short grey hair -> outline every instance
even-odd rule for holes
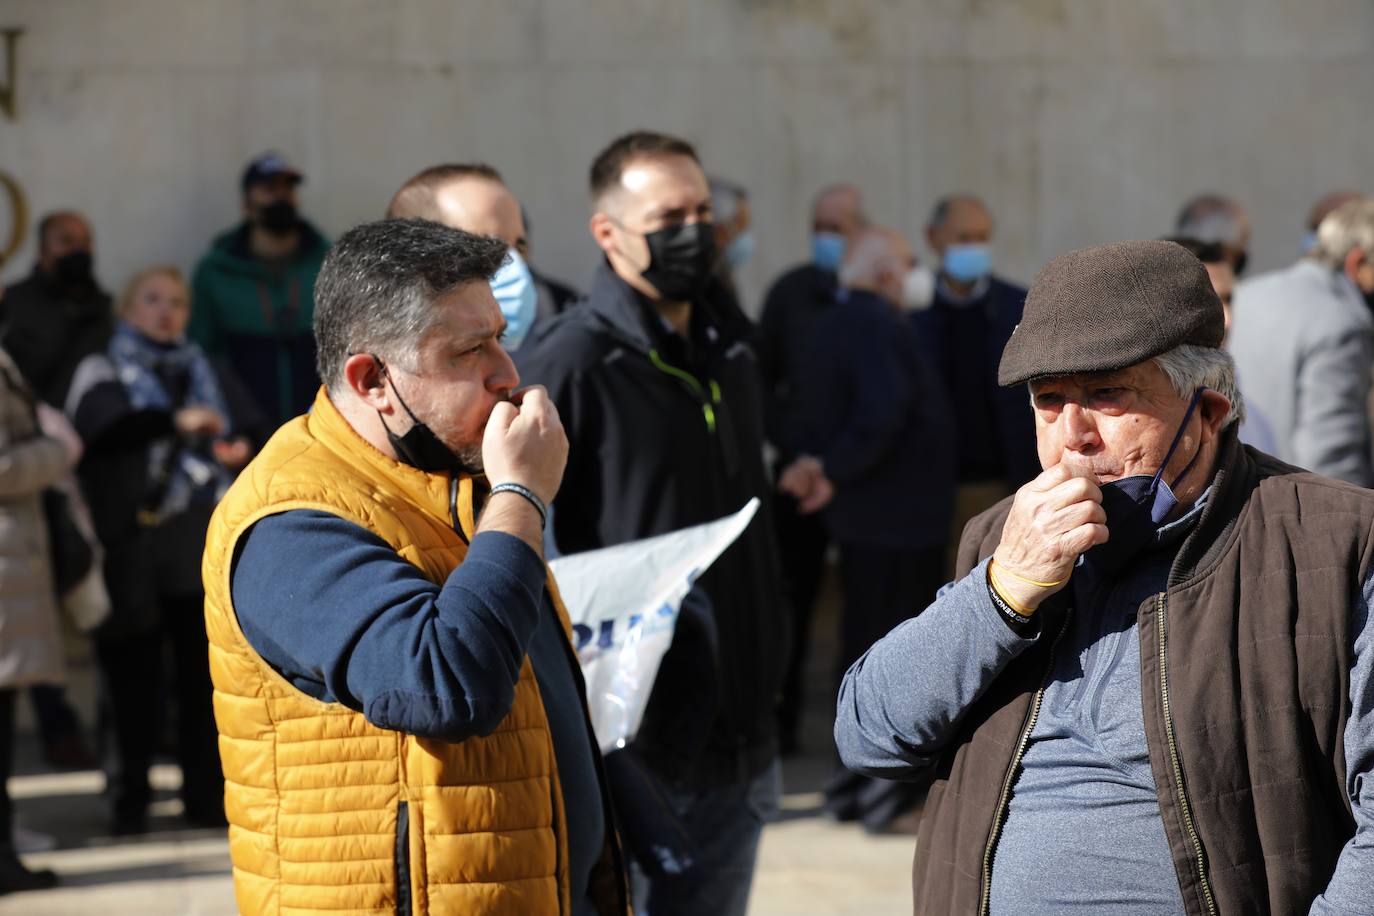
[[[939,229],[947,222],[955,205],[962,203],[972,204],[980,208],[991,217],[991,212],[984,201],[976,195],[964,192],[959,192],[943,196],[937,200],[933,207],[927,223],[928,229]]]
[[[1187,202],[1179,213],[1175,226],[1176,233],[1202,242],[1238,245],[1241,240],[1241,221],[1243,210],[1234,199],[1215,193],[1206,193],[1198,195]]]
[[[708,181],[715,223],[729,224],[735,220],[741,208],[741,203],[749,198],[747,192],[741,185],[716,176],[709,176]]]
[[[505,260],[509,249],[502,240],[465,232],[420,218],[365,223],[345,233],[326,256],[314,286],[314,328],[317,346],[317,371],[330,391],[339,391],[343,378],[343,365],[350,355],[371,352],[413,371],[417,347],[438,320],[434,301],[466,283],[489,280]]]
[[[1374,258],[1374,199],[1361,199],[1351,201],[1334,210],[1323,219],[1317,230],[1317,243],[1312,252],[1311,256],[1333,268],[1342,268],[1350,252],[1357,249],[1364,251],[1367,257]]]
[[[1170,381],[1175,390],[1183,400],[1190,401],[1198,389],[1204,387],[1220,393],[1230,401],[1230,409],[1222,424],[1221,429],[1244,421],[1247,412],[1237,384],[1235,363],[1229,353],[1221,349],[1191,344],[1182,344],[1152,359]]]

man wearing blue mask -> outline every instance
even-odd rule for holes
[[[955,544],[965,523],[1039,472],[1035,457],[1033,425],[1020,394],[999,387],[996,378],[997,361],[1021,316],[1027,290],[994,275],[992,262],[993,218],[983,200],[968,194],[952,194],[937,201],[926,228],[926,240],[940,261],[935,293],[929,308],[912,311],[912,321],[945,383],[955,414],[958,481],[954,522],[949,542]]]
[[[839,698],[836,739],[846,765],[868,775],[934,780],[926,802],[913,877],[916,913],[1058,914],[1354,913],[1374,899],[1374,638],[1368,612],[1374,597],[1374,493],[1293,467],[1238,442],[1236,429],[1244,414],[1232,360],[1222,348],[1223,312],[1202,263],[1174,242],[1148,241],[1099,246],[1055,258],[1038,276],[999,367],[1000,383],[1030,391],[1042,474],[968,525],[959,550],[959,575],[922,614],[891,631],[848,671]]]
[[[788,270],[774,282],[765,297],[758,335],[759,360],[767,389],[766,415],[769,439],[779,452],[778,473],[797,457],[798,449],[787,431],[796,429],[799,418],[797,396],[807,372],[806,358],[818,322],[834,304],[838,274],[847,240],[868,225],[859,188],[849,184],[835,184],[822,189],[814,199],[811,224],[812,238],[810,259]],[[779,714],[783,752],[795,751],[799,746],[799,727],[802,710],[802,680],[809,639],[811,614],[819,591],[829,536],[819,516],[798,511],[798,501],[785,492],[777,497],[777,534],[789,602],[792,607],[794,640],[787,668]]]
[[[426,219],[474,234],[499,238],[508,245],[508,259],[490,280],[492,291],[507,323],[503,344],[510,351],[517,351],[536,320],[538,294],[535,281],[522,253],[526,246],[526,230],[522,208],[496,169],[484,163],[439,165],[426,169],[409,180],[394,196],[387,210],[387,218],[417,218]]]

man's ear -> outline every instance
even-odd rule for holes
[[[600,249],[609,256],[615,249],[614,232],[614,225],[609,215],[602,211],[598,211],[592,215],[589,224],[589,229],[593,239]]]
[[[1367,272],[1371,265],[1370,257],[1358,246],[1350,251],[1346,256],[1343,266],[1346,275],[1361,291],[1365,290],[1360,281],[1360,274],[1363,269]]]
[[[342,372],[346,389],[366,405],[387,414],[392,410],[381,364],[371,353],[357,353],[348,357],[344,364]]]
[[[1223,422],[1229,413],[1232,405],[1230,399],[1219,392],[1208,388],[1202,394],[1198,409],[1204,427],[1207,431],[1209,438],[1218,436]]]
[[[924,230],[924,237],[931,251],[939,255],[939,250],[936,243],[936,233],[933,227],[928,225]]]

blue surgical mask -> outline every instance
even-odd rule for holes
[[[513,247],[508,253],[508,257],[490,280],[491,290],[507,323],[504,345],[510,351],[516,350],[527,335],[536,317],[537,305],[537,291],[534,279],[525,261]]]
[[[991,273],[992,267],[990,246],[983,244],[954,244],[947,247],[942,258],[942,270],[947,276],[956,281],[964,283],[974,282]]]
[[[812,262],[818,269],[829,272],[837,272],[842,261],[846,245],[844,236],[833,232],[818,232],[813,235],[812,242]]]
[[[726,247],[724,251],[724,257],[731,269],[736,270],[741,269],[752,257],[756,248],[756,238],[752,230],[746,230],[734,238]]]
[[[1158,529],[1180,504],[1174,490],[1195,466],[1202,447],[1171,485],[1163,479],[1164,469],[1170,462],[1205,389],[1199,387],[1193,398],[1159,470],[1153,475],[1136,475],[1102,484],[1103,505],[1109,537],[1107,542],[1094,546],[1082,556],[1083,564],[1091,567],[1099,582],[1108,578],[1152,542]]]
[[[1304,234],[1300,243],[1300,249],[1303,254],[1307,254],[1313,250],[1317,243],[1317,234],[1313,231],[1309,231]]]

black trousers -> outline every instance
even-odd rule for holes
[[[837,667],[836,686],[850,666],[891,629],[922,611],[933,601],[944,580],[945,546],[911,550],[894,549],[840,541],[840,573],[844,604],[841,621],[841,644]],[[826,788],[826,809],[843,820],[860,820],[867,829],[877,832],[913,807],[923,794],[924,786],[865,777],[846,771],[837,761],[835,775]]]
[[[12,802],[8,790],[8,781],[11,775],[16,741],[15,728],[15,703],[17,692],[13,689],[0,689],[0,852],[12,852],[13,816]]]
[[[780,734],[785,743],[795,743],[804,706],[803,679],[810,639],[811,623],[824,571],[824,559],[830,538],[820,514],[803,515],[798,512],[796,500],[784,494],[777,494],[774,503],[774,520],[784,579],[785,596],[790,603],[792,614],[792,640],[783,685],[779,711]]]
[[[188,818],[199,821],[213,821],[222,816],[223,777],[218,753],[202,595],[159,596],[160,628],[140,631],[119,630],[96,638],[97,655],[103,671],[102,717],[114,739],[113,754],[107,754],[106,770],[115,821],[143,819],[152,796],[148,775],[161,735],[165,709],[172,709],[178,763],[183,773],[182,797]]]

